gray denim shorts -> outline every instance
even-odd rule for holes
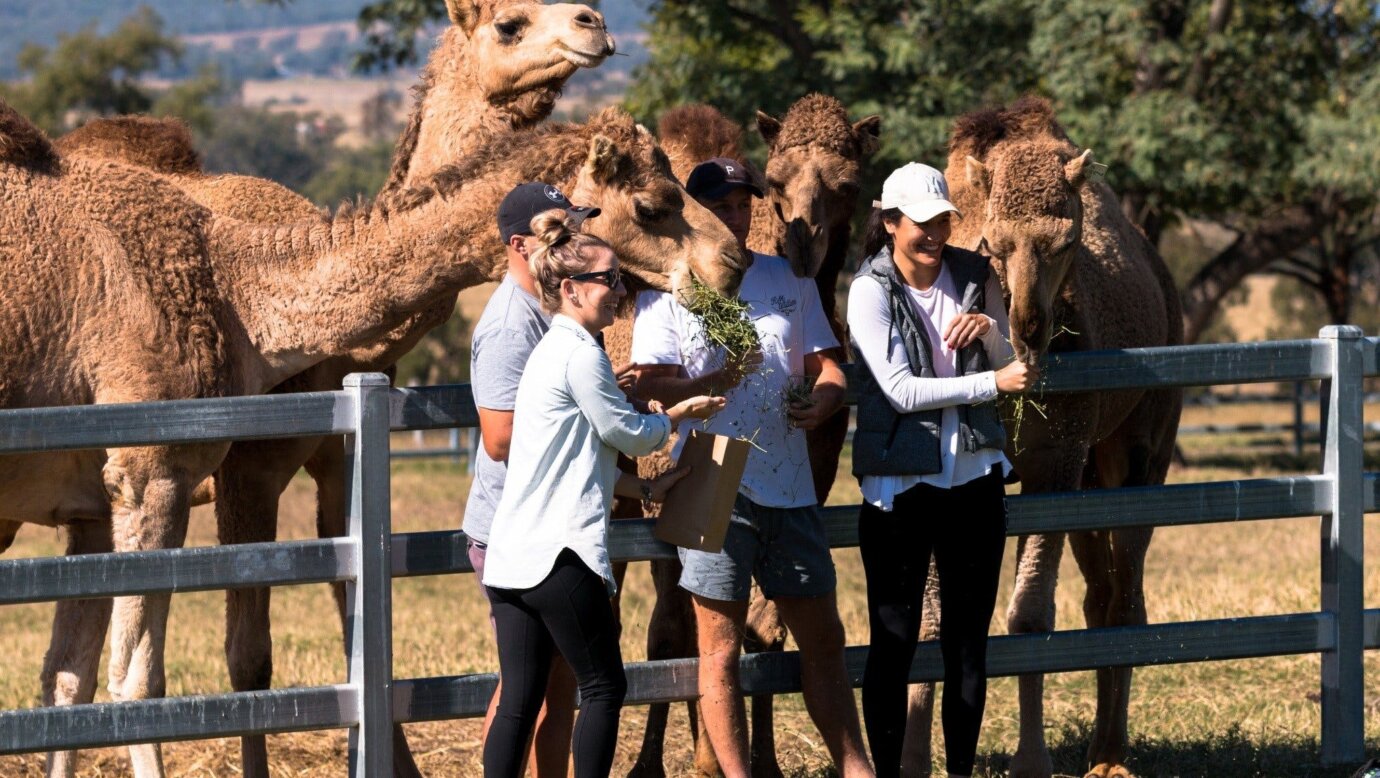
[[[695,595],[719,601],[745,601],[749,598],[753,576],[766,597],[816,597],[832,593],[836,587],[836,575],[822,521],[816,506],[793,508],[774,508],[757,505],[740,494],[736,498],[723,549],[715,553],[680,548],[678,553],[684,568],[678,586]]]

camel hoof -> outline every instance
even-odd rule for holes
[[[663,765],[658,762],[649,762],[637,761],[627,774],[626,778],[665,778],[666,774]]]
[[[1038,749],[1018,748],[1011,761],[1009,771],[1009,778],[1052,778],[1053,772],[1052,759],[1047,749],[1042,744]]]

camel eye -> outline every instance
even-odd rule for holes
[[[494,23],[494,28],[498,33],[501,41],[505,43],[511,42],[518,34],[522,26],[522,20],[518,19],[508,19]]]
[[[664,219],[668,214],[668,210],[654,206],[642,201],[635,201],[635,211],[638,219],[645,222],[655,222]]]

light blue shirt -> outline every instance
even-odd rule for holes
[[[498,588],[527,589],[545,580],[562,549],[571,548],[592,571],[606,579],[611,595],[616,589],[607,549],[607,528],[617,474],[617,451],[633,457],[648,455],[663,446],[670,435],[670,419],[662,414],[640,415],[618,387],[609,359],[589,332],[567,316],[555,315],[550,329],[533,351],[518,386],[507,477],[489,536],[483,584]]]

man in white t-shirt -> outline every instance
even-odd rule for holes
[[[844,401],[844,378],[837,361],[838,343],[825,316],[814,280],[795,277],[786,259],[748,252],[746,242],[751,222],[752,198],[763,194],[742,165],[732,159],[716,158],[699,164],[687,178],[687,191],[722,220],[751,259],[739,291],[761,340],[760,352],[735,365],[720,350],[708,347],[696,318],[667,293],[648,291],[638,295],[631,358],[638,367],[637,394],[669,404],[697,394],[726,394],[727,407],[703,425],[707,431],[754,441],[721,553],[680,549],[683,570],[679,585],[691,594],[698,625],[700,704],[710,740],[726,778],[749,776],[748,745],[738,666],[753,577],[766,597],[773,599],[802,652],[802,688],[807,706],[843,777],[871,775],[843,657],[845,637],[836,607],[834,566],[816,503],[804,431],[830,417]],[[792,385],[812,382],[810,402],[790,404],[787,398]]]

